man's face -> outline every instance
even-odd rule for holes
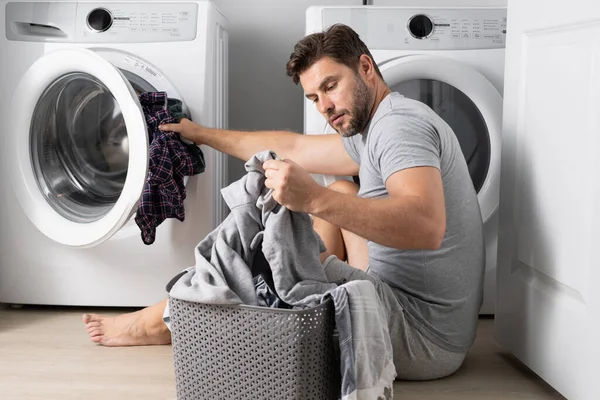
[[[345,137],[350,137],[362,132],[368,123],[374,95],[367,84],[360,75],[345,65],[338,63],[327,57],[323,57],[300,75],[300,81],[308,99],[313,102],[319,111],[328,121],[331,126],[340,134]]]

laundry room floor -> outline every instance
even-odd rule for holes
[[[125,310],[49,307],[25,307],[17,309],[0,305],[0,396],[3,400],[56,399],[128,399],[176,399],[172,358],[170,346],[158,346],[123,348],[105,348],[90,342],[81,322],[81,314],[85,312],[99,312],[108,315],[117,315]],[[528,369],[498,347],[493,340],[493,318],[482,318],[479,322],[477,339],[462,368],[452,376],[441,380],[426,382],[395,382],[395,399],[408,400],[454,400],[564,399]]]

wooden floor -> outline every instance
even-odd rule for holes
[[[131,348],[106,348],[92,344],[88,338],[80,318],[81,313],[95,310],[71,308],[27,307],[15,309],[0,305],[0,400],[23,399],[125,399],[129,400],[146,399],[176,399],[171,351],[171,346],[158,346]],[[395,398],[403,400],[427,400],[564,399],[560,395],[512,357],[502,352],[492,339],[493,319],[480,319],[477,340],[463,366],[455,375],[441,380],[428,382],[395,382]],[[123,310],[99,310],[105,314],[114,315]]]

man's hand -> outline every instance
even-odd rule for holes
[[[318,199],[323,188],[313,180],[311,176],[300,166],[290,160],[268,160],[263,165],[266,177],[265,186],[274,190],[273,196],[276,201],[291,210],[310,213],[314,204]]]
[[[160,131],[171,131],[179,133],[182,137],[188,140],[193,142],[198,145],[204,144],[201,139],[201,134],[203,129],[205,128],[197,124],[186,118],[182,118],[179,123],[165,124],[159,126]]]

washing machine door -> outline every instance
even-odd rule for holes
[[[429,55],[413,55],[390,60],[379,65],[383,78],[391,89],[409,97],[427,104],[450,125],[457,137],[466,160],[473,183],[477,192],[483,220],[486,221],[494,214],[499,202],[502,98],[496,88],[480,73],[472,67],[445,57]]]
[[[108,239],[128,221],[135,211],[142,192],[148,169],[148,139],[145,119],[135,91],[122,73],[108,61],[91,51],[84,48],[51,52],[38,59],[22,77],[11,104],[10,134],[5,147],[13,189],[27,217],[46,236],[65,245],[84,247],[94,246]]]

